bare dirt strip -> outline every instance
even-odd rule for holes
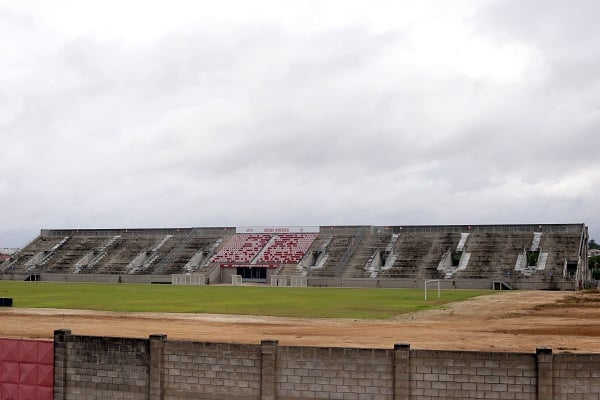
[[[580,352],[600,353],[600,292],[511,291],[500,294],[480,297],[464,302],[447,305],[444,309],[408,314],[384,320],[316,319],[204,314],[98,312],[78,310],[0,308],[0,337],[52,338],[55,329],[71,329],[73,334],[81,335],[117,336],[142,338],[155,333],[167,334],[170,340],[184,340],[245,343],[258,343],[263,339],[278,339],[281,345],[326,346],[390,348],[396,343],[410,343],[413,349],[428,349],[533,352],[538,347],[552,347],[555,352]]]

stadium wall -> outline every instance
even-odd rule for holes
[[[171,283],[172,279],[171,275],[135,275],[131,274],[121,275],[95,274],[55,274],[43,273],[39,275],[41,281],[52,282],[85,283],[149,283]]]
[[[104,274],[61,274],[41,273],[38,280],[48,282],[86,283],[137,283],[150,284],[154,283],[167,284],[171,283],[172,279],[171,275],[126,275]],[[27,279],[29,275],[25,274],[0,274],[0,280],[6,280],[23,281]]]
[[[320,277],[312,278],[308,277],[307,285],[313,287],[346,287],[369,288],[423,288],[424,283],[424,279],[393,279],[389,278],[373,279],[349,278],[332,278]],[[526,279],[515,279],[502,281],[514,289],[525,290],[576,290],[577,286],[575,281]],[[440,279],[440,287],[443,289],[492,289],[493,285],[494,279]]]
[[[477,398],[533,400],[600,399],[600,354],[553,354],[550,348],[537,348],[536,353],[480,352],[425,350],[411,350],[409,344],[396,344],[393,349],[364,349],[348,348],[279,346],[277,340],[263,340],[260,345],[169,341],[165,335],[152,335],[147,339],[134,339],[72,335],[69,330],[57,330],[55,334],[54,400],[74,399],[87,400],[104,398],[157,399],[181,400],[186,399],[301,400],[322,398],[348,400],[423,400],[457,398]]]

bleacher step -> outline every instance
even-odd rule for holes
[[[45,265],[49,260],[70,238],[69,236],[66,236],[56,244],[50,249],[39,252],[28,261],[25,264],[27,271],[31,271],[37,267]]]
[[[80,259],[74,266],[73,273],[77,274],[81,272],[82,269],[89,269],[93,267],[101,261],[105,257],[107,253],[107,249],[117,240],[122,237],[119,235],[115,235],[105,242],[102,246],[97,249],[91,251]]]
[[[174,236],[172,235],[166,235],[162,240],[153,247],[150,251],[144,250],[137,255],[127,266],[126,269],[128,274],[133,274],[137,272],[141,269],[147,269],[160,255],[159,251],[165,244],[169,240]]]

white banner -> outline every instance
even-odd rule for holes
[[[236,233],[246,233],[269,234],[274,234],[297,233],[319,233],[321,229],[317,226],[276,226],[272,227],[260,226],[250,226],[248,227],[236,227]]]

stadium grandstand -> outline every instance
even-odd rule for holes
[[[426,280],[439,279],[444,287],[463,288],[530,289],[574,290],[580,287],[591,277],[587,266],[588,232],[586,224],[522,224],[516,225],[357,226],[254,227],[216,227],[157,229],[123,229],[41,230],[40,235],[20,250],[0,262],[0,279],[76,282],[121,282],[199,284],[231,283],[237,276],[241,281],[286,286],[299,282],[309,286],[391,287],[421,287]]]

